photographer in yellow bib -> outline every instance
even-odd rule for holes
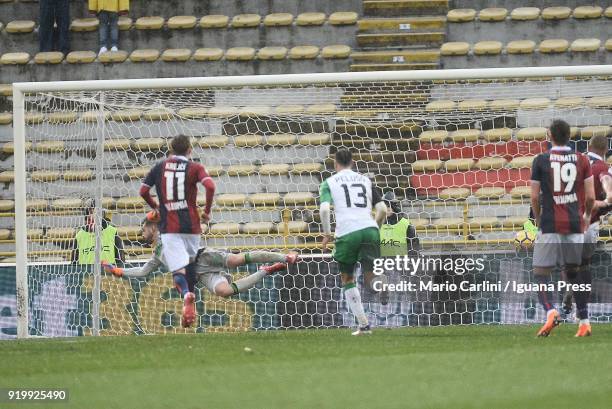
[[[392,191],[384,193],[382,200],[387,205],[387,216],[384,223],[380,228],[380,247],[381,257],[393,257],[398,255],[402,256],[404,255],[415,256],[420,247],[418,238],[414,227],[402,211],[400,202]]]
[[[85,211],[85,223],[77,232],[73,242],[71,260],[73,264],[89,265],[94,264],[95,258],[96,236],[95,238],[94,207],[89,205]],[[117,232],[117,228],[110,223],[110,219],[106,211],[103,211],[102,218],[101,242],[102,250],[100,254],[100,260],[123,267],[125,261],[123,247],[123,243]]]

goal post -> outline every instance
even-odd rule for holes
[[[209,168],[219,187],[210,228],[203,236],[206,245],[237,251],[256,249],[304,251],[305,261],[284,275],[269,280],[249,293],[227,301],[201,294],[196,331],[340,327],[354,324],[340,297],[337,273],[329,255],[318,254],[320,227],[317,211],[319,183],[333,171],[331,156],[340,146],[353,150],[358,170],[368,174],[379,189],[395,192],[429,255],[489,254],[490,274],[498,278],[520,270],[527,281],[529,253],[517,253],[511,241],[521,225],[517,220],[528,215],[528,202],[524,195],[530,158],[545,149],[543,130],[553,117],[564,116],[573,128],[573,143],[581,150],[592,135],[608,132],[612,117],[612,66],[608,65],[340,73],[25,83],[13,83],[14,230],[18,337],[181,332],[176,323],[178,306],[166,276],[160,272],[149,280],[128,280],[103,276],[99,266],[106,244],[100,232],[110,225],[116,228],[128,260],[136,266],[151,254],[138,229],[146,207],[138,198],[138,182],[152,163],[166,155],[168,138],[183,132],[194,139],[194,158]],[[432,300],[432,294],[418,294],[383,308],[373,301],[368,313],[383,326],[534,322],[541,317],[530,298],[505,299],[499,293],[482,291],[477,295],[458,293],[445,300]],[[86,267],[74,262],[75,237],[89,211],[93,217],[93,257]],[[597,307],[602,321],[609,322],[612,310],[605,298]],[[612,270],[604,265],[598,270],[604,287],[612,278]],[[56,307],[62,316],[50,318],[39,311]]]

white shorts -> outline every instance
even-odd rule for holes
[[[162,254],[168,269],[172,273],[185,267],[196,258],[200,242],[200,234],[169,233],[161,234]]]
[[[597,245],[597,243],[599,236],[599,222],[592,223],[584,234],[584,242],[583,253],[582,258],[586,260],[590,259],[592,257]]]
[[[534,245],[533,262],[533,267],[551,268],[556,266],[573,265],[580,265],[582,262],[582,254],[585,235],[580,233],[574,234],[543,233],[538,231]]]

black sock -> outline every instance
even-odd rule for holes
[[[196,267],[196,263],[191,263],[185,267],[186,273],[187,274],[185,274],[188,286],[190,292],[195,292],[195,285],[197,281]]]

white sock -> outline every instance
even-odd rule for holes
[[[349,307],[349,309],[356,317],[360,327],[368,326],[368,321],[362,304],[360,294],[356,286],[352,287],[344,290],[344,295]]]
[[[579,321],[579,325],[587,324],[591,324],[590,323],[589,319],[580,319]]]
[[[240,279],[232,283],[231,285],[234,289],[235,293],[243,292],[253,287],[263,279],[268,273],[259,269],[258,271],[250,275]]]

